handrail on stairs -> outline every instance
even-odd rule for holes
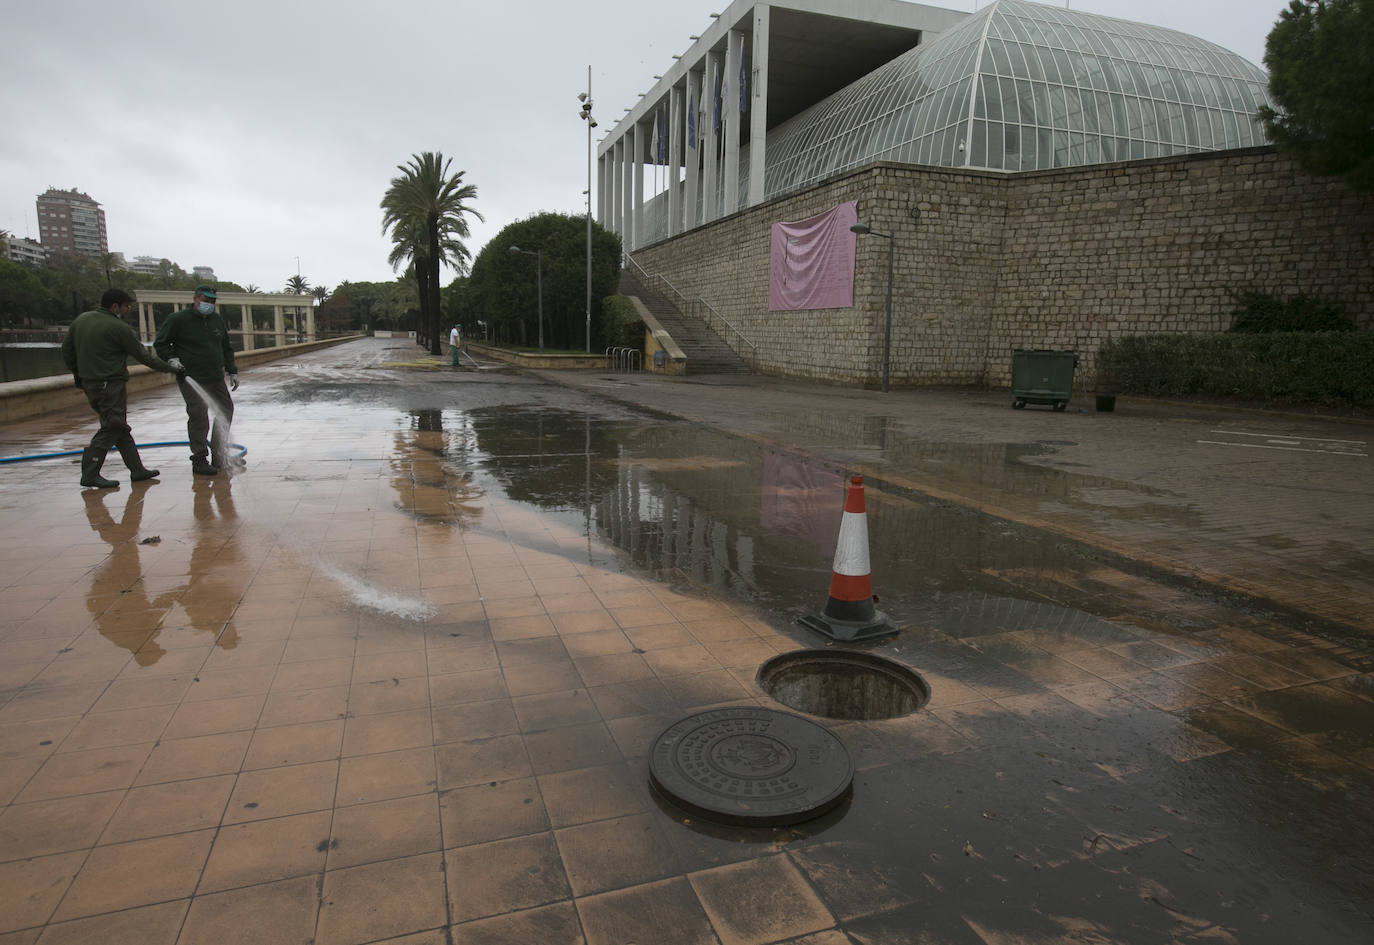
[[[757,355],[757,346],[746,337],[706,300],[700,296],[690,300],[661,273],[649,274],[628,252],[624,254],[625,261],[651,286],[656,281],[664,284],[681,303],[677,306],[680,312],[684,312],[685,307],[693,317],[697,317],[710,327],[712,319],[698,313],[697,306],[703,306],[726,329],[738,339],[738,344],[734,346],[737,352],[744,356],[743,347],[747,345],[753,355]]]

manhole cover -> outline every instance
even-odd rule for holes
[[[650,755],[650,779],[652,786],[673,803],[706,819],[737,825],[772,826],[796,823],[817,817],[841,803],[851,791],[853,768],[843,744],[825,728],[804,718],[765,708],[726,708],[699,713],[675,723],[657,737]]]

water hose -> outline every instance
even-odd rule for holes
[[[80,449],[49,453],[24,455],[9,457],[0,457],[0,465],[20,462],[40,460],[83,455],[85,448]],[[136,444],[137,449],[174,446],[190,446],[189,441],[162,441],[164,442],[142,443]],[[234,443],[228,444],[238,451],[236,455],[240,457],[246,455],[247,449],[245,445]],[[116,448],[110,446],[109,450],[113,452]]]

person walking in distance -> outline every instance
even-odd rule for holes
[[[176,369],[184,370],[177,382],[186,405],[188,437],[193,474],[211,476],[230,463],[241,464],[242,460],[229,458],[230,430],[234,409],[230,393],[238,388],[238,371],[226,324],[216,309],[217,294],[213,288],[201,284],[194,291],[192,306],[173,313],[160,327],[154,343],[155,352]],[[191,384],[193,379],[215,407],[215,420],[212,431],[208,403]]]
[[[159,475],[159,470],[145,468],[127,422],[127,359],[131,357],[157,371],[176,374],[177,367],[148,351],[133,328],[122,320],[136,300],[123,289],[110,288],[101,296],[100,309],[85,312],[75,319],[65,337],[61,349],[65,364],[72,371],[75,385],[82,390],[101,424],[82,455],[80,484],[85,488],[117,488],[119,482],[101,476],[101,470],[110,447],[117,448],[134,482],[150,480]]]

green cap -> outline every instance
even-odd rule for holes
[[[217,296],[216,291],[212,288],[206,285],[200,285],[195,288],[194,293],[200,295],[205,298],[211,300],[216,300]]]

